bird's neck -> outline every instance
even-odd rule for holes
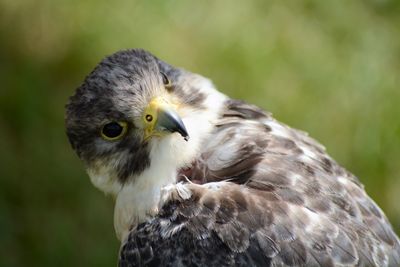
[[[158,213],[158,206],[162,187],[176,182],[177,178],[177,170],[191,163],[192,159],[196,157],[198,152],[198,140],[192,137],[189,141],[185,141],[179,134],[173,134],[170,136],[152,140],[151,145],[150,154],[151,164],[149,168],[144,171],[139,175],[128,180],[129,182],[124,185],[117,195],[114,214],[114,224],[117,236],[122,241],[125,239],[131,228],[135,227],[140,223],[153,216]]]
[[[124,186],[117,196],[115,205],[114,216],[114,225],[117,237],[120,241],[124,241],[129,233],[129,230],[135,227],[140,223],[156,215],[158,211],[158,204],[160,197],[161,188],[167,184],[174,183],[176,175],[175,173],[171,173],[164,176],[164,182],[157,181],[154,176],[150,176],[146,177],[142,176],[140,181]]]

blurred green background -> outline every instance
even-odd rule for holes
[[[70,148],[64,132],[64,106],[68,97],[102,57],[120,49],[138,47],[145,48],[170,63],[210,77],[224,93],[258,105],[273,112],[277,118],[295,127],[305,130],[325,145],[331,155],[361,179],[369,193],[387,214],[399,234],[400,227],[400,1],[378,0],[360,1],[186,1],[24,0],[0,0],[0,266],[116,266],[119,244],[115,237],[113,227],[113,202],[91,185],[81,163]]]

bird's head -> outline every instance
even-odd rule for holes
[[[125,185],[134,183],[146,173],[151,176],[170,176],[166,172],[180,168],[190,163],[198,150],[202,139],[210,131],[212,120],[215,119],[224,96],[213,89],[210,81],[198,75],[171,66],[144,50],[135,49],[118,52],[102,60],[88,76],[70,99],[66,107],[66,125],[68,138],[74,150],[84,162],[93,183],[106,193],[117,194]],[[154,179],[167,179],[162,177],[154,177]]]

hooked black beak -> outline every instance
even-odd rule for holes
[[[160,109],[158,113],[158,117],[157,122],[155,126],[155,129],[161,131],[168,131],[172,133],[177,132],[187,141],[189,140],[189,136],[186,129],[184,124],[178,114],[174,111],[170,109],[164,110]]]

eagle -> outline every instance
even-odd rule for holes
[[[324,147],[306,133],[288,126],[274,119],[270,113],[248,103],[230,98],[217,90],[211,81],[205,77],[171,65],[142,49],[128,49],[105,57],[84,80],[66,104],[66,133],[73,149],[82,160],[93,185],[115,199],[114,222],[116,234],[121,243],[118,263],[119,267],[136,266],[395,266],[400,266],[400,242],[384,213],[367,194],[358,178],[342,167],[328,155]]]

